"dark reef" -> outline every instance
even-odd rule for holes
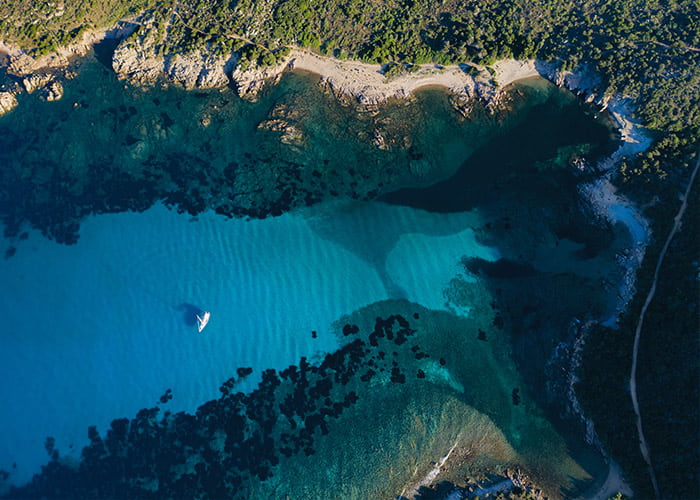
[[[173,413],[159,406],[143,409],[132,419],[122,418],[114,420],[104,436],[93,426],[87,430],[90,444],[82,450],[82,457],[77,467],[62,462],[51,437],[46,439],[46,448],[52,459],[26,486],[15,488],[0,499],[129,499],[198,498],[220,499],[247,498],[247,487],[251,481],[264,481],[272,477],[281,461],[296,454],[313,455],[315,441],[327,433],[330,420],[337,419],[362,396],[354,389],[373,390],[366,384],[380,372],[391,372],[390,383],[406,383],[406,375],[397,362],[398,351],[387,357],[378,347],[371,347],[369,338],[386,349],[397,348],[416,332],[402,316],[376,319],[374,331],[364,340],[356,326],[345,325],[343,333],[357,337],[315,365],[303,358],[299,362],[280,371],[265,370],[257,388],[248,394],[234,392],[235,384],[252,373],[251,368],[238,368],[235,375],[221,386],[221,398],[202,404],[194,415],[182,412]],[[159,400],[165,405],[173,395],[169,389]],[[424,378],[425,374],[419,370],[416,378]],[[415,353],[427,355],[414,347]]]

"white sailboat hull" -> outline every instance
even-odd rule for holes
[[[196,315],[198,332],[202,332],[203,328],[204,329],[208,322],[210,318],[210,312],[204,312],[203,316]]]

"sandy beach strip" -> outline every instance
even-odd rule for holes
[[[467,72],[469,65],[455,65],[443,66],[432,64],[419,65],[418,71],[406,73],[387,79],[383,73],[381,65],[348,60],[341,60],[294,48],[283,66],[291,68],[305,70],[319,75],[336,91],[350,95],[365,103],[378,103],[390,98],[405,98],[419,88],[434,85],[446,87],[455,94],[469,96],[480,93],[480,88],[486,89],[494,85],[481,72],[484,68],[476,67],[480,71],[475,77]],[[518,80],[538,75],[534,60],[521,61],[511,60],[502,60],[491,66],[495,71],[493,78],[500,88],[504,87]]]

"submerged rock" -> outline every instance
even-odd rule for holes
[[[260,130],[264,130],[277,132],[281,132],[280,143],[301,146],[305,141],[304,134],[297,127],[282,119],[269,119],[271,120],[266,120],[260,123],[257,128]]]

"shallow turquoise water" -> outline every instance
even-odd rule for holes
[[[254,104],[240,101],[228,90],[192,94],[174,89],[126,89],[99,66],[87,64],[58,104],[25,97],[25,114],[13,113],[0,120],[5,201],[1,208],[11,234],[4,240],[8,258],[0,262],[0,316],[6,319],[0,335],[0,400],[13,402],[0,410],[0,468],[10,472],[13,484],[24,482],[48,460],[43,439],[53,436],[61,456],[77,460],[91,424],[104,434],[111,420],[154,405],[167,388],[174,392],[167,410],[194,412],[199,405],[219,397],[219,386],[244,365],[256,371],[239,389],[250,391],[265,368],[282,369],[306,356],[314,363],[349,340],[339,333],[347,322],[371,333],[375,319],[401,313],[416,330],[414,341],[432,354],[428,360],[415,357],[409,346],[391,348],[408,376],[404,386],[381,375],[367,384],[349,383],[361,398],[317,442],[314,455],[285,458],[267,482],[246,482],[253,498],[288,492],[294,498],[327,498],[342,492],[343,498],[385,498],[410,488],[456,443],[473,454],[463,460],[476,473],[520,466],[555,490],[591,478],[587,467],[576,463],[577,448],[585,448],[575,431],[563,437],[556,414],[547,411],[545,366],[572,317],[603,312],[607,298],[599,282],[619,278],[614,254],[626,243],[616,232],[587,223],[576,198],[576,181],[565,165],[572,152],[593,155],[603,149],[610,131],[587,115],[572,96],[539,79],[516,87],[510,113],[491,115],[481,108],[467,121],[451,111],[445,92],[429,89],[411,103],[391,103],[376,115],[341,106],[317,88],[315,76],[291,74]],[[370,199],[405,186],[427,186],[447,177],[449,188],[402,191],[386,197],[393,205]],[[302,134],[292,142],[264,125],[282,119]],[[31,223],[57,239],[73,239],[79,222],[79,240],[71,246],[54,243],[28,227]],[[213,312],[204,333],[197,333],[193,315],[199,309]],[[261,220],[229,219],[216,212],[256,215],[286,213]],[[371,140],[379,130],[389,149],[378,149]],[[196,217],[167,210],[158,199],[183,211],[200,212]],[[521,402],[515,406],[512,389],[519,389]],[[448,479],[463,480],[463,468]],[[38,127],[31,113],[45,117]]]
[[[17,480],[27,479],[47,458],[42,444],[45,436],[54,436],[61,453],[75,456],[87,442],[85,429],[92,424],[103,430],[114,416],[135,414],[139,409],[154,404],[167,388],[173,389],[172,410],[194,411],[198,405],[219,395],[218,387],[239,366],[282,369],[304,356],[311,358],[338,348],[332,324],[343,314],[384,299],[405,299],[437,309],[444,308],[443,288],[458,270],[459,258],[464,254],[492,260],[498,253],[475,242],[471,229],[476,217],[467,213],[447,218],[417,210],[374,203],[351,203],[259,221],[229,220],[208,212],[194,219],[157,206],[144,213],[92,216],[84,222],[79,243],[72,246],[57,245],[34,233],[20,244],[16,257],[0,261],[0,274],[3,282],[0,314],[11,327],[2,338],[0,377],[9,382],[0,388],[0,399],[14,402],[0,413],[4,438],[0,447],[0,468],[8,470],[17,461]],[[212,318],[202,334],[197,333],[190,307],[212,311]],[[370,242],[379,235],[383,236],[376,246]],[[406,262],[415,263],[406,274]]]

